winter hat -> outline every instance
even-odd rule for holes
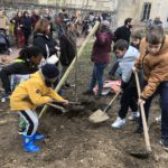
[[[110,27],[110,22],[107,20],[103,20],[101,24],[102,24],[102,26]]]
[[[44,65],[43,65],[41,69],[42,69],[42,73],[46,79],[51,80],[57,78],[59,74],[59,71],[57,67],[53,64],[48,64],[48,63]]]

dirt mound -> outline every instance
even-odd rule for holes
[[[120,168],[153,168],[157,167],[166,168],[168,160],[168,155],[158,144],[156,138],[160,139],[157,134],[159,130],[159,125],[153,124],[151,128],[150,134],[152,142],[153,155],[145,160],[138,159],[131,156],[127,153],[127,149],[131,148],[136,150],[143,148],[144,146],[143,136],[134,134],[133,129],[135,123],[130,122],[123,130],[112,130],[110,126],[111,121],[97,125],[92,124],[88,121],[88,117],[91,113],[91,111],[87,111],[80,113],[76,116],[71,116],[63,114],[57,114],[52,108],[43,117],[40,124],[40,131],[44,133],[46,137],[45,142],[39,142],[39,144],[42,148],[41,152],[37,154],[30,154],[23,152],[21,145],[21,140],[20,136],[16,134],[17,126],[17,118],[15,114],[11,114],[1,113],[1,120],[8,120],[8,122],[0,125],[0,137],[1,135],[0,144],[0,167],[4,168],[11,167],[9,168],[20,167],[38,167],[61,168],[89,168],[113,168],[111,167]],[[110,113],[111,117],[114,119],[114,114]],[[114,111],[113,107],[112,111]]]
[[[160,138],[160,125],[154,122],[155,117],[159,114],[158,102],[156,99],[153,105],[149,122],[150,130],[149,130],[153,153],[148,159],[138,159],[131,156],[127,153],[128,149],[137,150],[144,150],[144,144],[143,135],[138,135],[134,133],[138,123],[128,121],[125,127],[120,130],[114,130],[111,128],[111,124],[116,118],[119,107],[119,100],[116,101],[109,112],[110,120],[104,123],[97,125],[92,124],[88,120],[89,115],[95,110],[99,108],[103,108],[104,104],[108,103],[111,97],[104,97],[98,101],[91,97],[85,97],[81,94],[86,88],[91,70],[91,64],[88,64],[88,56],[87,59],[83,59],[79,62],[78,69],[77,90],[79,100],[85,99],[90,101],[94,100],[94,104],[86,105],[83,110],[74,111],[72,107],[70,113],[64,114],[57,113],[54,109],[49,108],[47,113],[41,118],[39,129],[46,137],[45,142],[40,142],[38,143],[42,148],[40,152],[36,154],[25,153],[21,146],[21,137],[17,134],[18,120],[16,113],[9,114],[5,112],[9,111],[4,106],[4,104],[0,104],[1,108],[5,108],[6,110],[0,112],[0,168],[167,168],[168,162],[168,153],[165,152],[158,143]],[[65,90],[65,97],[73,101],[75,100],[74,88],[69,89]],[[73,73],[70,82],[74,83],[74,75]],[[90,56],[90,52],[89,50],[84,53]]]

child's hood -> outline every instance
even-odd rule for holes
[[[31,80],[36,80],[40,82],[44,82],[45,80],[41,72],[41,70],[39,70],[39,71],[31,75]]]
[[[123,58],[123,59],[120,60],[124,61],[132,61],[138,58],[140,54],[139,52],[135,47],[129,46],[129,47]]]

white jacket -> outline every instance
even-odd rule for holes
[[[129,47],[123,58],[119,60],[119,66],[121,73],[121,78],[123,82],[128,83],[131,77],[132,73],[132,67],[133,67],[136,60],[139,56],[140,55],[139,51],[134,47],[130,46]]]

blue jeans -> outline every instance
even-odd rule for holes
[[[92,91],[96,84],[97,81],[98,84],[98,94],[101,95],[103,87],[103,78],[104,70],[107,64],[97,63],[95,63],[94,66],[92,76],[91,82],[89,88],[90,91]]]
[[[165,140],[168,140],[168,82],[162,82],[159,86],[154,94],[148,99],[147,100],[144,106],[145,107],[145,111],[147,120],[148,120],[149,112],[151,104],[152,101],[156,94],[159,94],[160,95],[160,99],[161,113],[162,118],[161,119],[161,138]],[[142,120],[140,120],[140,126],[142,126]]]

